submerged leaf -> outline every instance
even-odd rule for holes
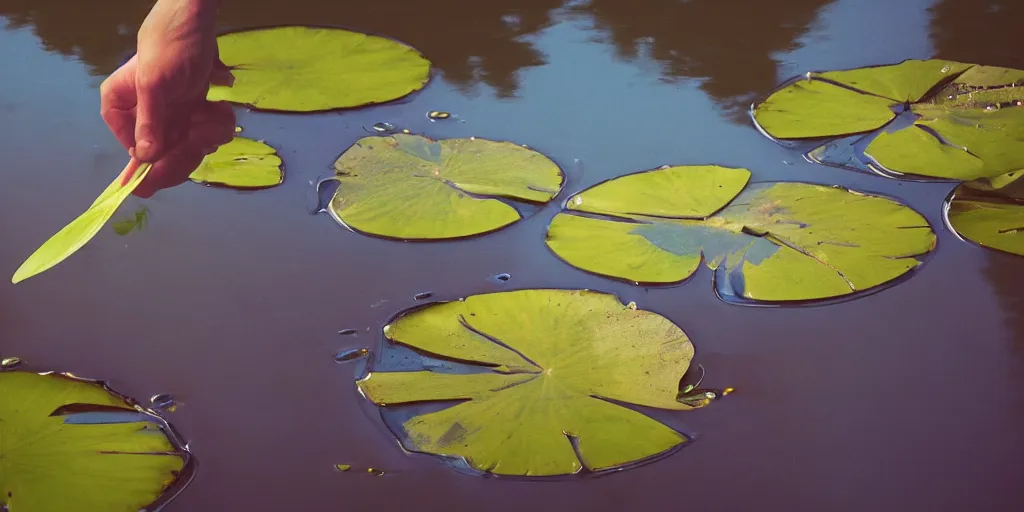
[[[461,374],[432,371],[372,371],[357,384],[364,395],[378,405],[389,407],[427,401],[458,401],[449,408],[412,416],[401,424],[400,442],[410,450],[463,459],[474,469],[502,475],[551,476],[617,468],[661,454],[688,441],[687,437],[651,418],[614,402],[673,410],[688,410],[694,407],[677,401],[680,381],[693,356],[693,346],[685,333],[670,321],[654,313],[625,306],[612,295],[582,290],[524,290],[472,296],[462,301],[438,304],[409,312],[384,328],[387,339],[431,356],[474,364],[475,371]]]
[[[149,172],[151,165],[145,163],[139,164],[133,159],[120,174],[101,194],[86,211],[50,238],[19,267],[12,278],[12,283],[17,283],[52,268],[78,250],[94,237],[128,196],[142,181]]]
[[[206,156],[200,165],[190,176],[191,180],[198,183],[223,186],[240,189],[256,189],[273,187],[283,182],[284,174],[281,168],[282,162],[274,148],[262,142],[242,137],[235,137],[232,141],[219,147],[216,152]]]
[[[295,26],[281,26],[228,33],[218,37],[219,57],[230,69],[235,79],[232,86],[211,86],[208,97],[212,101],[229,101],[263,109],[304,112],[356,107],[395,100],[423,87],[429,79],[430,62],[416,50],[401,43],[381,37],[334,28]]]
[[[1024,167],[1024,86],[1024,71],[941,60],[908,60],[899,64],[821,73],[812,73],[781,88],[754,108],[754,119],[763,131],[774,138],[788,141],[823,138],[808,154],[817,155],[812,160],[858,169],[870,164],[896,174],[963,180],[997,176]],[[853,156],[861,161],[850,163],[848,155],[842,155],[842,160],[830,162],[820,160],[824,148],[838,139],[870,131],[867,147]],[[908,126],[898,127],[891,123],[898,112],[908,111]]]
[[[953,192],[948,211],[948,217],[951,227],[962,236],[982,246],[1018,255],[1024,256],[1024,169],[989,180],[978,180],[961,184]]]
[[[498,142],[477,138],[434,141],[418,135],[396,134],[392,136],[362,138],[340,156],[334,166],[340,184],[328,208],[340,222],[360,232],[385,237],[412,240],[459,238],[493,231],[520,220],[521,215],[515,208],[498,199],[535,203],[545,203],[558,194],[564,176],[558,166],[544,155],[509,142]]]
[[[188,452],[175,445],[163,430],[163,424],[156,417],[135,408],[121,397],[110,392],[101,384],[61,375],[13,371],[0,374],[0,509],[15,512],[45,512],[69,510],[87,510],[91,512],[139,511],[158,500],[179,477],[189,457]]]
[[[638,283],[675,284],[691,276],[703,261],[715,271],[718,289],[754,301],[796,301],[826,299],[848,295],[885,284],[919,266],[918,257],[932,251],[936,238],[926,219],[913,210],[893,200],[838,188],[802,183],[759,183],[737,188],[736,183],[745,184],[750,171],[709,166],[663,168],[614,179],[577,194],[567,201],[567,211],[556,215],[548,229],[547,244],[557,255],[570,264],[587,271]],[[642,197],[649,186],[662,200],[593,208],[591,197]],[[676,205],[708,201],[708,177],[716,177],[723,190],[698,216],[684,210],[671,214]],[[670,189],[658,175],[672,176]]]

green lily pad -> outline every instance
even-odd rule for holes
[[[261,189],[277,186],[284,181],[284,173],[281,167],[282,163],[274,148],[262,142],[242,137],[235,137],[232,141],[219,147],[216,152],[206,156],[198,168],[190,175],[190,179],[197,183],[241,189]]]
[[[207,98],[212,101],[227,101],[267,110],[308,112],[357,107],[391,101],[405,96],[423,87],[429,80],[430,62],[417,50],[401,43],[382,37],[335,28],[296,26],[280,26],[229,33],[218,37],[219,57],[231,70],[236,80],[232,86],[211,86]]]
[[[1024,86],[1024,71],[941,60],[908,60],[899,64],[820,73],[812,72],[783,86],[754,108],[753,117],[763,132],[782,142],[807,141],[815,147],[806,152],[812,161],[857,169],[868,167],[894,177],[914,176],[945,179],[966,180],[998,176],[1024,167]],[[850,155],[850,147],[855,141],[857,149]],[[853,141],[835,145],[848,137]],[[843,151],[829,152],[839,146]]]
[[[926,219],[909,207],[890,199],[836,187],[790,182],[748,184],[749,170],[714,166],[680,166],[642,172],[610,180],[569,198],[565,211],[555,216],[547,233],[547,246],[567,263],[586,271],[639,284],[670,284],[682,282],[695,273],[703,260],[715,273],[715,286],[722,299],[781,302],[818,300],[844,297],[884,285],[918,267],[921,257],[934,249],[936,238]]]
[[[17,283],[43,272],[55,266],[76,252],[93,238],[113,215],[118,208],[143,180],[150,170],[151,165],[145,163],[139,164],[133,159],[100,195],[88,209],[42,244],[15,272],[12,278],[12,283]]]
[[[406,347],[429,359],[422,367],[385,372],[374,368],[356,384],[365,397],[388,411],[404,404],[458,402],[446,408],[403,415],[404,420],[393,428],[405,449],[457,459],[476,470],[500,475],[549,476],[615,469],[652,459],[690,441],[685,435],[620,403],[670,410],[688,410],[705,405],[719,394],[704,391],[704,402],[679,397],[680,381],[693,356],[694,349],[686,334],[665,317],[619,302],[616,296],[584,290],[521,290],[472,296],[460,301],[435,304],[405,313],[384,328],[387,345]]]
[[[327,208],[339,222],[359,232],[389,238],[408,240],[433,240],[465,237],[494,231],[520,220],[524,216],[509,202],[546,203],[560,191],[564,178],[562,171],[555,163],[540,153],[509,142],[499,142],[476,138],[435,141],[418,135],[396,134],[385,137],[375,136],[362,138],[340,156],[334,165],[339,186]]]
[[[1024,169],[994,178],[977,180],[963,183],[953,191],[947,214],[948,221],[952,229],[965,238],[982,246],[1018,255],[1024,256]]]
[[[94,512],[118,512],[142,510],[156,503],[167,503],[188,479],[181,474],[189,465],[190,454],[169,434],[170,430],[160,418],[137,407],[99,382],[85,380],[65,374],[40,374],[21,371],[0,371],[0,509],[15,512],[43,512],[79,510]]]

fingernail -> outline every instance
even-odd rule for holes
[[[149,155],[152,150],[154,145],[152,141],[143,139],[137,142],[136,149],[136,153],[141,153],[145,155]]]

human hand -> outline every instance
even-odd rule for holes
[[[228,104],[206,100],[209,84],[232,85],[234,76],[219,60],[214,26],[215,2],[208,0],[158,0],[139,31],[137,53],[101,84],[101,115],[111,131],[135,159],[154,164],[149,174],[133,193],[139,197],[149,197],[159,190],[184,183],[206,156],[234,138],[235,115]]]

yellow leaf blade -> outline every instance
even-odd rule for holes
[[[140,164],[127,183],[121,186],[122,178],[133,168],[130,162],[119,176],[111,183],[86,211],[59,231],[38,248],[17,270],[12,278],[12,283],[17,283],[50,269],[73,254],[95,236],[132,191],[141,183],[151,168],[150,164]]]

